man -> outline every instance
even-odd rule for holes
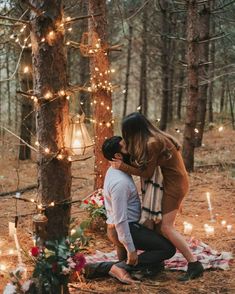
[[[118,279],[118,268],[123,268],[129,271],[137,269],[140,270],[148,270],[156,273],[162,266],[163,261],[172,257],[176,251],[174,246],[167,239],[153,231],[139,224],[138,222],[140,218],[141,210],[141,205],[137,190],[133,180],[131,176],[117,169],[110,167],[106,174],[104,184],[104,196],[105,206],[107,213],[107,221],[108,227],[107,231],[109,239],[117,246],[117,253],[120,260],[125,260],[127,256],[127,261],[120,262],[117,266],[116,274]],[[120,159],[129,164],[129,157],[124,147],[124,142],[121,137],[117,136],[106,139],[102,147],[102,151],[105,158],[110,161],[114,158]],[[145,251],[137,256],[137,249]]]

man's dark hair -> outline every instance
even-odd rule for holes
[[[121,151],[120,141],[122,140],[122,137],[118,136],[114,136],[105,140],[102,146],[102,150],[104,157],[110,161],[114,158],[115,153],[120,153]]]

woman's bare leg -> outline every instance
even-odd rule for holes
[[[193,255],[186,241],[182,235],[175,229],[174,224],[175,220],[178,210],[176,209],[163,215],[161,225],[161,231],[163,235],[164,236],[173,243],[176,248],[181,252],[188,262],[193,262],[197,261],[197,258],[193,256]]]

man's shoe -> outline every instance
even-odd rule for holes
[[[132,279],[130,275],[126,270],[115,265],[113,265],[110,270],[109,273],[109,275],[117,279],[121,282],[125,284],[132,284],[136,282],[136,281]]]
[[[192,262],[188,263],[188,268],[186,273],[177,280],[182,281],[186,281],[197,278],[203,275],[203,272],[204,270],[202,265],[201,262],[197,261],[196,262]]]
[[[144,275],[144,277],[149,278],[150,278],[154,277],[165,269],[165,267],[164,262],[159,263],[158,265],[152,266],[148,268],[147,268],[143,271]]]

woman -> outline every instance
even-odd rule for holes
[[[175,138],[166,133],[161,131],[156,127],[140,113],[132,113],[124,118],[122,125],[122,133],[125,144],[125,149],[131,156],[132,162],[135,166],[130,166],[119,160],[113,158],[112,166],[132,175],[140,176],[146,178],[151,178],[157,165],[160,166],[163,176],[163,185],[164,187],[162,203],[162,216],[161,231],[164,236],[172,242],[175,246],[184,256],[188,262],[188,269],[186,274],[182,276],[179,280],[184,281],[196,278],[203,274],[203,268],[201,263],[194,257],[182,235],[175,229],[174,224],[176,216],[182,201],[188,191],[189,186],[188,177],[180,151],[180,145]]]

